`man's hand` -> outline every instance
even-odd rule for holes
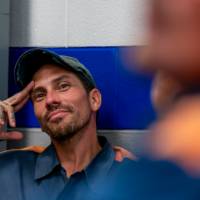
[[[34,85],[34,82],[32,81],[21,91],[13,96],[3,101],[0,101],[0,140],[19,139],[21,139],[23,136],[21,132],[13,131],[9,132],[3,131],[1,130],[4,125],[8,123],[11,127],[15,127],[16,126],[15,113],[16,112],[20,110],[25,104],[28,100],[30,96],[30,94],[29,94],[32,89]]]

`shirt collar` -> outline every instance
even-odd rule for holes
[[[101,150],[84,171],[86,175],[89,186],[91,186],[93,189],[98,188],[96,184],[100,184],[104,180],[108,174],[112,166],[115,159],[115,154],[110,144],[107,140],[106,138],[101,136],[102,137],[98,137],[100,144],[102,148]]]
[[[59,165],[60,165],[59,161],[58,161],[55,149],[53,145],[54,144],[50,144],[41,154],[40,153],[36,160],[35,177],[35,179],[39,179],[44,177],[53,171],[53,169]]]
[[[105,137],[99,136],[98,139],[100,144],[102,148],[101,150],[86,168],[84,171],[86,175],[88,183],[92,186],[98,181],[98,183],[100,182],[101,178],[105,177],[106,175],[109,171],[114,161],[115,155],[115,154],[111,146]],[[51,173],[56,167],[60,165],[59,160],[58,160],[54,146],[51,144],[40,154],[39,155],[36,161],[35,176],[36,180],[44,177]]]

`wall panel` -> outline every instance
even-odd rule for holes
[[[22,46],[46,46],[50,47],[51,46],[55,47],[59,46],[63,46],[67,43],[66,38],[66,34],[67,28],[65,31],[65,26],[67,19],[67,15],[65,11],[67,5],[65,1],[66,0],[13,0],[11,2],[11,46],[19,47]]]

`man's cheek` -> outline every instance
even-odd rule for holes
[[[35,115],[37,119],[41,122],[43,119],[44,121],[45,114],[44,110],[42,113],[41,111],[43,110],[39,109],[35,109]]]

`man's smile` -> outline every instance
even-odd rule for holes
[[[52,122],[57,121],[58,118],[62,118],[66,116],[69,112],[63,109],[57,109],[57,110],[50,112],[48,116],[47,117],[47,121]]]

